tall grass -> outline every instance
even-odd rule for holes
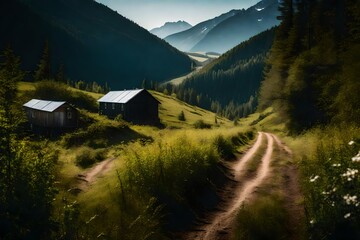
[[[360,164],[359,156],[360,144],[360,128],[348,126],[344,128],[329,127],[323,130],[323,133],[319,135],[319,140],[315,153],[304,157],[301,162],[303,177],[303,187],[305,194],[306,211],[309,231],[312,239],[360,239],[360,203],[359,198],[360,180],[359,176]]]
[[[275,240],[286,239],[287,233],[286,225],[287,217],[287,213],[283,206],[283,202],[279,196],[278,198],[275,194],[271,196],[259,198],[245,206],[242,207],[237,216],[236,221],[236,230],[233,239],[240,240]]]

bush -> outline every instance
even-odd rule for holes
[[[194,127],[197,129],[209,129],[211,128],[211,124],[206,123],[202,120],[199,120],[194,123]]]
[[[92,112],[97,112],[98,106],[96,100],[92,97],[82,92],[78,91],[73,91],[65,84],[53,81],[41,81],[36,84],[36,88],[34,92],[34,98],[39,98],[45,100],[62,101],[66,101],[71,104],[78,108],[85,109]]]
[[[178,120],[181,121],[186,121],[186,119],[183,111],[181,111],[181,112],[178,116]]]
[[[304,157],[301,165],[304,179],[305,201],[307,212],[309,231],[312,239],[359,239],[360,235],[360,207],[359,195],[360,183],[359,173],[360,151],[360,139],[347,140],[338,145],[339,139],[335,136],[326,135],[319,143],[316,153],[312,156]],[[357,131],[350,133],[341,129],[341,134],[346,140]]]
[[[77,154],[75,160],[76,164],[81,167],[84,168],[86,168],[92,165],[97,162],[104,160],[106,156],[105,151],[104,149],[99,149],[95,150],[88,147],[83,147]]]
[[[228,139],[225,139],[224,136],[220,135],[216,137],[215,138],[213,142],[214,145],[221,158],[228,159],[234,158],[235,157],[234,153],[236,149],[235,148],[234,144]]]

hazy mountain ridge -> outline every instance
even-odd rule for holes
[[[188,57],[144,29],[105,6],[94,1],[86,0],[75,0],[71,1],[59,0],[48,1],[44,0],[16,0],[0,3],[0,27],[6,32],[0,40],[0,48],[2,49],[9,44],[21,58],[25,69],[33,71],[39,61],[46,39],[49,43],[53,71],[54,73],[60,64],[65,64],[65,74],[72,79],[89,81],[108,82],[111,87],[119,87],[124,88],[140,86],[142,79],[150,79],[154,81],[162,81],[189,71],[192,63]]]
[[[245,10],[234,10],[212,19],[200,23],[186,31],[171,35],[165,38],[165,40],[175,47],[183,51],[192,52],[213,52],[224,53],[242,42],[247,40],[257,34],[280,23],[276,18],[279,14],[278,9],[278,0],[264,0]]]
[[[189,29],[193,26],[188,23],[189,22],[183,21],[179,21],[175,22],[166,22],[163,26],[150,30],[150,34],[151,33],[159,37],[160,38],[164,38],[170,35],[184,31]]]
[[[240,13],[223,21],[216,26],[198,43],[190,50],[194,52],[199,51],[213,51],[221,53],[225,52],[242,42],[259,33],[274,26],[279,24],[279,22],[276,18],[279,14],[278,7],[279,5],[278,0],[264,0]]]
[[[208,32],[221,22],[237,14],[244,10],[231,10],[231,11],[209,20],[202,22],[187,30],[182,32],[171,35],[164,39],[173,46],[182,51],[190,51],[192,47],[193,47],[205,37]]]

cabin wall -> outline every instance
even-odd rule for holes
[[[151,94],[146,91],[144,91],[135,96],[135,97],[125,104],[117,103],[111,103],[99,102],[99,112],[101,115],[105,115],[110,118],[114,118],[119,115],[122,115],[123,119],[129,122],[132,122],[138,124],[156,124],[160,122],[159,119],[158,107],[159,103],[155,100]]]
[[[72,107],[68,105],[64,105],[57,109],[53,112],[47,112],[29,108],[25,108],[25,110],[29,123],[35,126],[49,128],[73,128],[77,127],[78,123],[78,119],[79,115],[77,110]]]

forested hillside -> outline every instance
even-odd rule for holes
[[[306,0],[295,1],[289,0],[283,0],[280,9],[282,22],[276,32],[275,40],[269,57],[266,78],[261,86],[260,103],[260,111],[271,105],[277,117],[275,121],[285,123],[284,131],[292,137],[292,142],[299,142],[293,145],[294,155],[300,169],[302,190],[304,194],[304,201],[308,239],[360,239],[360,223],[359,196],[360,180],[359,176],[360,146],[360,97],[359,93],[360,85],[359,77],[360,61],[360,5],[358,0],[346,0],[338,1],[322,0],[318,1]]]
[[[27,71],[34,70],[39,62],[46,42],[48,42],[50,53],[51,73],[55,75],[61,65],[66,75],[73,80],[81,80],[90,82],[107,83],[113,88],[129,88],[139,87],[144,79],[159,82],[182,74],[191,70],[191,59],[129,20],[103,5],[91,0],[75,0],[71,1],[61,0],[14,0],[14,1],[0,1],[0,27],[1,31],[0,46],[1,51],[9,45],[22,60],[22,67]],[[32,72],[27,75],[32,78]]]
[[[271,47],[274,35],[275,29],[271,29],[264,32],[239,45],[208,65],[197,74],[187,79],[181,85],[167,89],[176,93],[178,98],[191,104],[197,105],[213,111],[229,118],[233,118],[246,116],[254,111],[257,105],[257,93],[263,78],[263,73],[265,65],[265,61],[268,52]]]
[[[282,23],[277,30],[275,41],[271,50],[271,54],[268,61],[269,69],[266,74],[266,79],[262,85],[261,92],[260,104],[263,109],[270,105],[275,106],[287,122],[290,129],[297,132],[314,126],[318,124],[324,124],[332,122],[358,122],[360,118],[359,97],[360,82],[358,78],[360,66],[359,58],[360,54],[360,20],[359,1],[354,0],[336,1],[318,1],[302,0],[295,4],[291,0],[283,1],[280,9]]]
[[[257,2],[257,4],[245,10],[237,12],[235,15],[221,22],[208,32],[204,38],[191,48],[191,52],[206,51],[211,51],[223,53],[234,47],[240,43],[247,40],[251,37],[260,33],[279,24],[279,21],[275,18],[279,15],[278,8],[278,0],[265,0]]]

